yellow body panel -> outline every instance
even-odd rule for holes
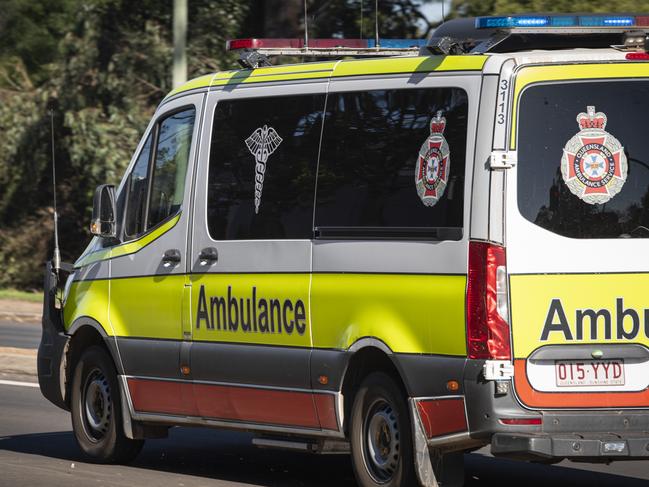
[[[220,86],[233,84],[278,81],[287,81],[301,79],[328,78],[332,72],[335,62],[325,62],[323,63],[310,63],[257,68],[253,70],[240,70],[221,72],[215,73],[211,82],[211,86]]]
[[[194,79],[169,93],[166,98],[183,92],[203,87],[232,85],[252,83],[317,79],[326,79],[333,77],[410,73],[440,72],[449,71],[481,71],[488,56],[424,56],[420,57],[408,56],[406,57],[395,57],[307,63],[257,68],[253,70],[236,70],[219,72]]]
[[[211,82],[215,75],[213,74],[207,74],[193,79],[187,82],[181,86],[171,91],[166,97],[170,97],[181,92],[197,89],[204,88],[210,86]]]
[[[516,148],[517,127],[516,122],[521,92],[528,86],[535,83],[550,81],[569,81],[587,79],[641,78],[649,76],[649,63],[630,63],[621,63],[579,64],[534,66],[524,67],[517,73],[515,82],[512,115],[512,125],[510,146],[512,150]]]
[[[514,275],[510,277],[512,323],[513,331],[513,351],[516,358],[526,358],[533,351],[543,345],[597,343],[639,343],[649,346],[649,309],[649,299],[646,291],[649,287],[649,274],[566,274],[562,275]],[[608,318],[610,338],[607,338],[607,314]],[[597,315],[593,330],[592,315]]]
[[[182,294],[186,275],[174,275],[111,279],[110,284],[110,322],[117,336],[181,340],[183,336],[182,331]]]
[[[81,267],[110,258],[121,257],[119,256],[129,255],[138,251],[151,243],[176,225],[180,218],[179,214],[137,239],[109,248],[96,251],[86,255],[79,259],[75,264],[75,268]]]
[[[413,353],[429,353],[449,355],[466,355],[464,290],[466,286],[466,276],[406,275],[347,274],[314,274],[312,286],[312,313],[314,346],[320,348],[347,349],[360,338],[373,337],[380,339],[394,352]]]
[[[108,317],[109,280],[87,280],[73,282],[67,297],[64,308],[64,326],[67,331],[75,321],[82,317],[90,317],[99,323],[104,329],[107,335],[114,335],[113,331],[110,327]]]
[[[438,71],[466,71],[481,70],[486,62],[487,56],[426,56],[424,57],[397,57],[385,59],[370,59],[349,61],[338,64],[331,77],[387,74],[433,72]]]
[[[191,279],[192,286],[191,299],[193,340],[224,342],[308,347],[312,346],[311,337],[311,325],[308,294],[310,278],[308,274],[192,274]],[[270,300],[276,300],[280,302],[279,317],[275,307],[270,309]],[[199,311],[206,311],[208,319],[199,319]],[[247,326],[243,326],[240,309],[247,318]],[[285,316],[289,326],[278,326]],[[264,312],[262,300],[266,302],[265,321],[262,317]],[[300,316],[296,316],[298,305]],[[206,300],[201,302],[201,296]]]
[[[73,285],[66,307],[66,324],[81,315],[91,316],[101,323],[110,323],[112,330],[106,332],[119,336],[183,340],[183,323],[189,322],[193,340],[322,348],[347,349],[361,338],[371,337],[379,339],[395,352],[408,353],[426,353],[461,356],[466,354],[464,290],[466,286],[466,276],[390,275],[360,274],[317,274],[313,276],[311,302],[309,298],[310,275],[304,274],[191,274],[192,293],[185,293],[185,299],[191,299],[191,315],[182,301],[183,288],[188,276],[140,277],[80,282]],[[267,301],[267,330],[262,329],[260,300]],[[247,308],[249,301],[254,318],[245,309],[244,313],[250,324],[249,329],[243,330],[240,310]],[[209,322],[199,317],[201,309],[209,314]],[[112,304],[108,313],[107,297],[109,284]],[[279,300],[280,309],[270,307],[270,300]],[[290,329],[278,326],[281,319],[290,325]],[[217,307],[219,298],[227,309]],[[303,315],[298,307],[298,300],[303,304]]]

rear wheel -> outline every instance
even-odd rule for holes
[[[405,398],[393,379],[385,373],[376,372],[369,375],[362,383],[355,397],[352,408],[350,430],[353,467],[358,484],[363,487],[374,487],[378,486],[389,487],[416,486],[417,482],[414,466],[413,447],[409,414]]]
[[[131,440],[123,434],[122,424],[121,398],[114,365],[111,358],[103,348],[94,346],[87,349],[80,358],[75,369],[72,384],[71,411],[73,428],[76,440],[82,451],[94,461],[101,463],[117,463],[128,462],[134,459],[140,451],[144,442],[140,440]]]

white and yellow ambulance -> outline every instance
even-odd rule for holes
[[[38,360],[40,387],[50,401],[69,410],[80,449],[98,462],[126,461],[137,455],[145,438],[163,437],[170,426],[191,425],[254,431],[256,445],[315,452],[350,451],[359,486],[462,485],[462,453],[490,444],[493,454],[531,460],[629,460],[649,457],[649,142],[646,129],[649,111],[649,16],[564,14],[461,19],[442,24],[416,56],[407,45],[338,40],[309,42],[254,39],[231,41],[230,48],[244,49],[242,62],[261,67],[209,74],[171,92],[158,107],[117,190],[107,184],[98,188],[92,227],[96,236],[73,267],[62,290],[57,289],[58,270],[47,270],[42,342]],[[397,55],[267,67],[265,54],[378,55]]]

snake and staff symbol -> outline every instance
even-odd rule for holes
[[[269,156],[276,150],[283,140],[273,127],[264,126],[255,130],[245,141],[248,148],[255,158],[256,165],[255,170],[255,213],[258,214],[262,196],[263,186],[267,163]]]

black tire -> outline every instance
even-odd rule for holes
[[[352,461],[356,479],[360,487],[408,487],[418,485],[414,462],[411,424],[406,400],[394,380],[387,374],[380,372],[373,372],[365,378],[355,396],[351,413],[350,433]]]
[[[81,356],[74,371],[71,395],[71,412],[73,429],[76,441],[83,453],[93,461],[99,463],[127,463],[134,459],[143,447],[144,440],[131,440],[124,435],[123,428],[120,391],[114,364],[106,350],[97,346],[91,346]]]

